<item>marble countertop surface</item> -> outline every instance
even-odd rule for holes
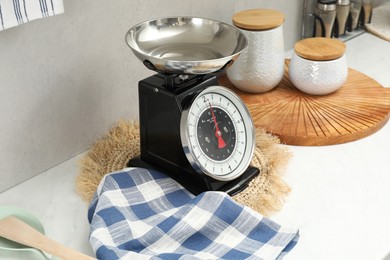
[[[300,240],[294,249],[284,259],[373,259],[384,259],[390,251],[390,123],[387,123],[383,128],[374,134],[360,140],[344,144],[318,147],[310,147],[288,146],[293,155],[285,172],[284,179],[292,189],[281,211],[270,217],[279,224],[300,228]],[[32,212],[42,221],[48,236],[72,248],[93,256],[88,239],[89,229],[87,214],[88,205],[75,193],[75,179],[78,174],[78,162],[82,156],[81,154],[31,179],[0,194],[0,205],[12,205],[22,207]],[[349,66],[371,77],[386,87],[390,87],[390,43],[369,34],[365,33],[347,42],[347,58]]]

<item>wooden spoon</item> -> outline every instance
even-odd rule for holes
[[[70,260],[78,259],[83,260],[87,260],[96,259],[76,251],[65,246],[49,238],[30,226],[24,222],[13,216],[10,216],[0,220],[0,236],[13,241],[35,248],[39,249],[46,252],[50,254],[61,258],[65,260],[69,259]]]

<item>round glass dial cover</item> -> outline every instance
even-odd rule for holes
[[[211,177],[218,180],[225,181],[233,180],[243,174],[249,165],[252,158],[254,149],[255,133],[253,123],[250,114],[242,100],[233,92],[222,86],[212,86],[205,89],[198,94],[192,102],[188,109],[183,111],[181,119],[181,139],[184,151],[193,168],[198,172],[202,172]]]

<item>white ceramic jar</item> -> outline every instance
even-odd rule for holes
[[[345,53],[346,48],[344,43],[336,39],[316,37],[317,38],[307,38],[296,43],[294,47],[294,52],[289,67],[289,77],[293,85],[298,89],[305,93],[313,95],[324,95],[329,94],[339,89],[346,82],[348,75],[348,68]]]
[[[283,13],[275,10],[261,9],[253,9],[239,12],[234,15],[232,19],[234,25],[240,29],[245,34],[248,39],[248,47],[244,50],[233,64],[227,70],[227,77],[234,86],[243,91],[254,93],[260,93],[268,91],[272,89],[278,85],[282,79],[284,74],[284,48],[283,27],[284,17]]]

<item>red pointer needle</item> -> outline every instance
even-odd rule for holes
[[[223,148],[227,145],[226,144],[223,139],[222,136],[222,134],[218,127],[217,121],[212,108],[211,104],[209,102],[210,109],[214,123],[215,127],[215,136],[217,137],[218,141],[218,148]]]

